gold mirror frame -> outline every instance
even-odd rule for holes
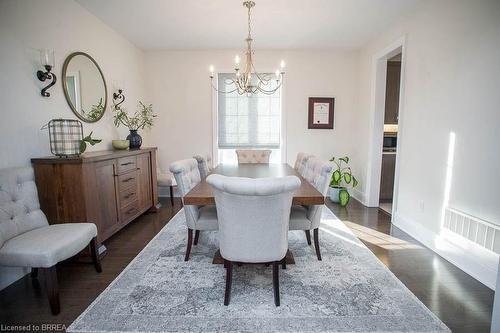
[[[95,60],[88,54],[84,52],[74,52],[67,56],[64,62],[62,70],[62,76],[61,80],[63,87],[64,94],[67,102],[74,114],[81,120],[88,123],[93,123],[99,121],[103,116],[106,110],[107,106],[108,97],[106,81],[104,77],[103,73],[101,69]],[[66,76],[67,68],[72,58],[79,55],[84,56],[91,60],[93,64],[97,67],[103,81],[104,86],[105,94],[104,108],[102,113],[99,117],[94,120],[90,120],[85,118],[77,111],[75,107],[72,103],[67,89],[66,82]]]

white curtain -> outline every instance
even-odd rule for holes
[[[281,107],[280,88],[275,93],[271,95],[267,95],[260,93],[249,95],[239,95],[236,91],[229,94],[218,92],[218,149],[225,149],[250,148],[257,148],[280,149]],[[218,89],[221,91],[230,91],[234,89],[234,85],[228,85],[227,80],[235,77],[234,74],[218,73]],[[271,80],[269,90],[276,86],[276,81]]]

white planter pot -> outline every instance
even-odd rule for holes
[[[339,193],[341,189],[342,188],[330,187],[329,190],[329,196],[331,201],[335,203],[339,203]]]

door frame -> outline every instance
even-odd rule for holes
[[[393,197],[392,217],[397,210],[399,187],[400,162],[402,147],[402,138],[404,115],[404,101],[406,54],[406,37],[404,36],[394,41],[384,48],[373,55],[371,63],[371,84],[369,152],[367,179],[367,205],[370,207],[379,207],[382,156],[383,146],[383,132],[385,109],[386,77],[387,71],[387,60],[401,52],[401,62],[400,87],[399,109],[398,112],[398,127],[396,157]]]

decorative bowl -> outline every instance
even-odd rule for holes
[[[129,140],[112,140],[112,145],[114,149],[121,150],[125,150],[129,148]]]

